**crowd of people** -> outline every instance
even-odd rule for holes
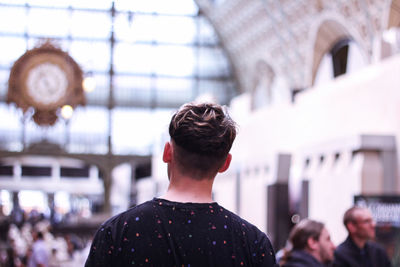
[[[81,238],[74,234],[54,234],[49,220],[44,218],[34,223],[27,221],[20,225],[14,223],[6,219],[1,221],[2,236],[0,242],[0,266],[9,267],[62,267],[83,266],[88,253],[90,242]]]

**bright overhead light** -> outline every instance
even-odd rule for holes
[[[91,92],[95,89],[96,85],[96,82],[93,76],[87,76],[89,77],[85,77],[83,81],[83,89],[87,92]]]
[[[64,105],[61,109],[61,116],[65,119],[70,119],[72,117],[73,111],[74,111],[72,106],[68,105]]]

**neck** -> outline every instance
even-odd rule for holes
[[[316,251],[309,249],[307,249],[307,248],[303,250],[315,258],[317,261],[322,263],[322,260],[319,254],[319,253],[316,252]]]
[[[360,248],[361,249],[363,249],[367,241],[368,240],[363,239],[353,236],[351,236],[352,241],[356,244],[356,246]]]
[[[170,179],[170,183],[167,191],[161,198],[171,201],[178,202],[206,203],[210,203],[213,202],[212,197],[212,187],[214,180],[214,178],[211,179],[207,178],[200,180],[196,180],[189,177],[181,176],[172,176]]]

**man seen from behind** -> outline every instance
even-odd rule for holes
[[[167,172],[170,183],[167,192],[161,197],[148,201],[110,219],[103,224],[96,234],[85,266],[225,266],[276,266],[275,255],[270,242],[266,235],[254,226],[212,200],[212,187],[216,175],[228,169],[232,157],[229,152],[236,135],[235,124],[220,106],[215,104],[185,104],[173,115],[169,127],[170,140],[164,145],[163,160],[167,165]]]

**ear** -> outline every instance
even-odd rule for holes
[[[349,233],[352,233],[356,231],[356,225],[351,221],[347,223],[347,228]]]
[[[224,163],[220,169],[219,168],[218,172],[221,173],[225,171],[229,168],[231,162],[232,156],[229,152],[227,156],[227,157]]]
[[[166,163],[170,163],[172,158],[172,146],[170,142],[166,142],[165,147],[164,145],[163,157],[163,161]]]
[[[307,240],[307,245],[311,251],[313,251],[317,249],[319,244],[317,243],[319,242],[311,237],[310,236]]]

